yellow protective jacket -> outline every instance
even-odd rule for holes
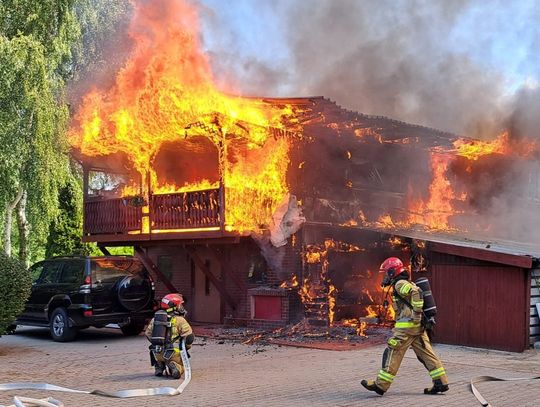
[[[184,317],[177,315],[173,315],[170,320],[171,324],[171,338],[173,343],[178,342],[183,338],[193,333],[192,329],[190,325]],[[154,321],[153,317],[146,329],[145,334],[149,341],[152,335]]]
[[[421,327],[422,312],[423,304],[424,303],[421,290],[416,284],[410,281],[403,279],[396,282],[393,287],[393,305],[396,315],[396,320],[395,329],[408,329]],[[407,301],[412,307],[412,308],[403,301],[400,297]]]

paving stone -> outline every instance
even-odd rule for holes
[[[379,368],[384,345],[359,350],[335,351],[279,346],[244,345],[228,342],[220,344],[216,341],[197,338],[191,352],[192,356],[193,379],[182,395],[172,397],[162,396],[136,398],[124,400],[87,395],[54,392],[28,391],[0,392],[0,404],[11,404],[13,395],[41,398],[51,396],[63,401],[66,406],[86,407],[95,406],[204,406],[237,407],[368,406],[480,406],[468,388],[470,380],[473,376],[488,375],[507,378],[540,376],[540,351],[532,350],[520,354],[437,344],[434,348],[443,361],[448,372],[451,388],[447,394],[435,396],[422,395],[422,389],[430,385],[429,376],[412,351],[408,353],[391,389],[382,397],[366,391],[360,384],[361,379],[374,378]],[[43,328],[19,328],[17,334],[0,337],[0,383],[24,381],[43,382],[85,390],[97,389],[118,390],[179,385],[178,381],[154,377],[149,362],[146,339],[142,336],[126,338],[116,329],[89,329],[81,332],[77,341],[63,344],[53,342]],[[533,381],[480,383],[477,387],[493,406],[540,406],[540,380]]]

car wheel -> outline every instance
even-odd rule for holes
[[[122,332],[125,336],[135,336],[139,334],[143,331],[145,326],[143,322],[137,321],[132,321],[120,327]]]
[[[59,342],[65,342],[73,340],[76,337],[77,329],[69,326],[69,318],[65,309],[63,308],[57,308],[51,313],[50,324],[50,332],[53,340]]]
[[[10,335],[15,333],[17,326],[18,325],[13,324],[11,325],[9,325],[6,329],[6,334]]]

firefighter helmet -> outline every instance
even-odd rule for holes
[[[382,282],[382,286],[388,286],[392,284],[398,275],[406,271],[402,261],[396,257],[390,257],[385,260],[381,265],[379,271],[380,272],[385,274]]]
[[[171,293],[173,294],[168,294],[162,298],[161,302],[160,303],[160,307],[165,310],[168,310],[172,308],[172,309],[177,310],[181,308],[184,302],[183,297],[181,294],[175,293]]]

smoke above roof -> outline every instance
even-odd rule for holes
[[[491,138],[504,129],[515,106],[524,109],[520,99],[525,94],[515,91],[515,79],[508,76],[509,68],[532,77],[537,72],[531,71],[538,49],[540,30],[534,22],[540,13],[531,2],[512,2],[472,0],[447,1],[331,0],[295,1],[259,2],[255,13],[265,13],[267,17],[253,22],[245,15],[243,21],[227,21],[209,6],[202,12],[208,22],[205,30],[220,39],[209,47],[216,76],[248,94],[272,96],[300,96],[323,95],[337,101],[343,107],[369,114],[383,115],[477,138]],[[259,48],[253,52],[245,52],[246,40],[241,32],[234,31],[234,25],[256,25],[262,22],[275,27],[261,27],[269,36],[259,35]],[[261,56],[274,51],[275,59]],[[506,61],[506,75],[501,62]]]

